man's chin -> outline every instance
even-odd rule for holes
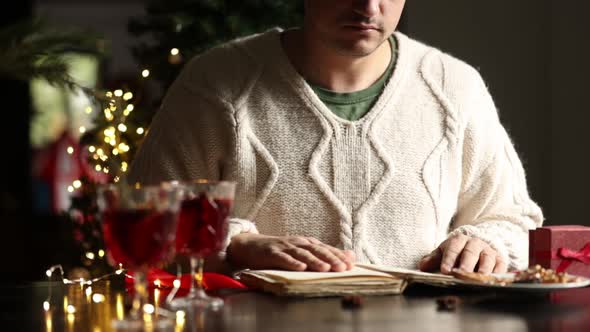
[[[348,34],[332,41],[332,45],[340,54],[345,55],[359,57],[368,56],[378,49],[386,39],[381,33],[380,31],[374,31],[369,34]]]
[[[349,56],[356,57],[364,57],[369,55],[379,48],[380,43],[366,43],[364,42],[362,43],[339,44],[337,48],[338,53]]]

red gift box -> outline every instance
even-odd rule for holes
[[[540,265],[543,267],[553,269],[559,272],[566,272],[570,274],[590,277],[590,227],[575,225],[565,225],[561,226],[550,226],[542,227],[529,231],[529,266]]]

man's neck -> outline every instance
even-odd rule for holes
[[[283,47],[290,60],[300,74],[309,82],[322,88],[341,93],[360,91],[369,87],[378,80],[386,70],[391,60],[391,47],[387,41],[383,42],[373,53],[363,56],[357,56],[341,54],[323,44],[316,39],[306,35],[305,30],[292,30],[285,32],[283,38]]]

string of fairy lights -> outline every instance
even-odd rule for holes
[[[119,267],[112,273],[98,277],[89,279],[80,278],[76,279],[69,279],[65,277],[64,268],[60,265],[56,265],[52,266],[45,272],[48,279],[48,295],[46,299],[43,303],[43,309],[46,313],[46,324],[49,328],[52,324],[51,314],[54,309],[52,302],[52,290],[54,278],[57,272],[60,282],[64,285],[78,285],[84,293],[90,305],[103,303],[108,300],[104,294],[94,291],[92,287],[96,282],[107,280],[111,277],[125,273],[123,268],[119,263]],[[147,323],[151,323],[153,315],[160,315],[167,318],[175,319],[176,326],[177,330],[182,331],[186,320],[186,312],[182,310],[172,311],[157,306],[160,302],[160,293],[163,288],[160,279],[153,280],[154,294],[154,304],[148,303],[144,304],[142,309],[143,313],[143,320]],[[69,301],[67,296],[63,297],[63,312],[67,315],[65,320],[72,325],[76,318],[77,309],[75,305]],[[181,275],[179,271],[173,283],[173,287],[164,301],[169,304],[175,297],[181,286]],[[124,316],[124,307],[122,297],[117,296],[115,307],[116,306],[117,317],[121,320]],[[131,275],[125,274],[126,278],[134,278]]]

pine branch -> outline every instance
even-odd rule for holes
[[[43,78],[52,84],[65,86],[70,88],[79,87],[72,79],[68,73],[69,64],[63,55],[74,52],[91,54],[103,57],[105,51],[100,38],[96,34],[72,29],[59,28],[50,25],[40,18],[35,20],[20,22],[0,30],[0,75],[26,81],[35,78]]]

